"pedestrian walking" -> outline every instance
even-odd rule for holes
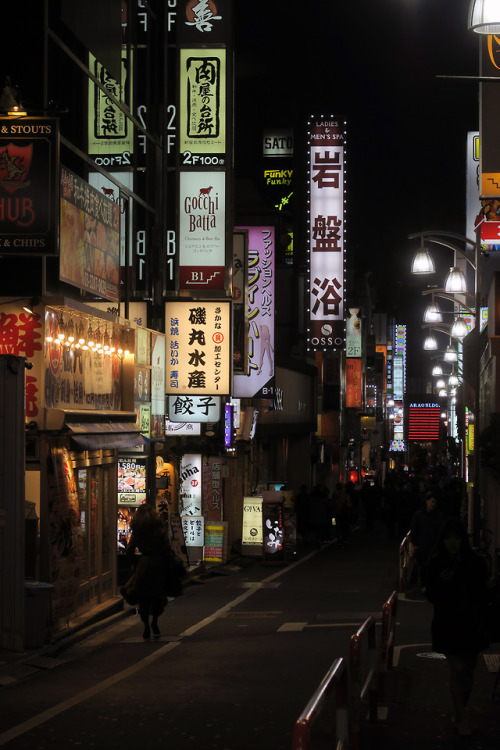
[[[428,562],[426,576],[426,596],[434,606],[431,626],[433,650],[446,656],[450,672],[450,686],[457,728],[460,735],[467,736],[472,733],[467,708],[472,689],[478,653],[488,647],[485,624],[487,586],[489,573],[485,560],[472,550],[467,534],[459,518],[450,517],[443,524],[439,532],[435,550]]]
[[[160,515],[152,505],[146,503],[140,506],[136,511],[130,523],[132,533],[125,552],[133,561],[134,572],[130,580],[122,587],[121,592],[127,602],[131,604],[137,604],[140,617],[144,625],[143,639],[150,640],[151,630],[156,638],[160,635],[158,619],[163,612],[167,604],[167,573],[172,556],[167,529]],[[136,549],[140,554],[136,555]],[[151,616],[151,626],[149,621]]]
[[[351,526],[351,505],[349,496],[343,484],[339,482],[332,496],[332,510],[335,521],[338,542],[341,547],[349,538]]]
[[[432,491],[428,491],[425,497],[424,507],[416,511],[411,522],[410,535],[410,554],[413,563],[410,578],[410,584],[417,585],[420,578],[420,588],[424,590],[426,585],[425,578],[425,566],[436,541],[439,530],[444,519],[441,510],[438,508],[436,494]]]

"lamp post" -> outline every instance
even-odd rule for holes
[[[478,444],[480,425],[480,396],[479,392],[480,376],[479,348],[480,338],[480,324],[481,254],[480,225],[477,225],[474,241],[457,233],[438,231],[427,231],[410,234],[409,240],[420,238],[421,246],[412,264],[412,274],[435,273],[435,267],[429,252],[423,241],[442,246],[454,252],[455,265],[450,269],[443,289],[435,290],[425,290],[424,294],[432,293],[434,297],[441,297],[456,302],[472,314],[472,310],[463,300],[471,300],[474,305],[474,327],[472,333],[474,340],[474,421],[474,452],[472,517],[469,521],[469,530],[471,531],[474,545],[478,546],[480,541],[481,505],[479,484],[480,468]],[[462,272],[457,266],[457,257],[467,262],[474,271],[474,295],[467,293]],[[464,250],[459,247],[457,243],[463,244]],[[426,265],[426,257],[432,260]]]

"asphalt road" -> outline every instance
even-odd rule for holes
[[[160,622],[162,637],[144,643],[139,617],[130,616],[62,652],[0,692],[0,745],[12,750],[71,750],[77,747],[129,750],[174,747],[178,750],[290,750],[294,723],[336,657],[348,658],[350,638],[369,615],[375,615],[379,632],[382,606],[398,585],[398,540],[390,539],[382,524],[374,532],[358,531],[342,549],[334,544],[307,553],[286,566],[264,566],[260,560],[241,559],[238,565],[225,566],[219,573],[187,586],[184,596],[170,603]],[[319,745],[331,738],[332,710],[326,707],[316,728]],[[429,625],[421,619],[408,625],[409,642],[420,643]]]

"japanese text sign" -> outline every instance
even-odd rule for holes
[[[231,353],[230,342],[231,318],[231,303],[223,301],[183,301],[168,302],[166,306],[166,392],[170,395],[188,396],[225,395],[230,394]]]
[[[238,227],[237,229],[248,229],[248,275],[247,298],[247,315],[249,327],[248,336],[248,375],[234,375],[234,395],[241,398],[249,397],[273,398],[275,373],[274,354],[275,284],[275,231],[273,226],[263,227]]]
[[[308,346],[315,350],[343,349],[345,339],[344,308],[345,284],[344,251],[344,124],[332,117],[326,120],[314,118],[309,127],[309,178],[308,191],[310,196],[308,237],[310,262],[309,279],[310,316],[308,335]]]

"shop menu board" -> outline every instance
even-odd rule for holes
[[[146,501],[146,458],[130,457],[118,457],[118,506],[138,506]]]

